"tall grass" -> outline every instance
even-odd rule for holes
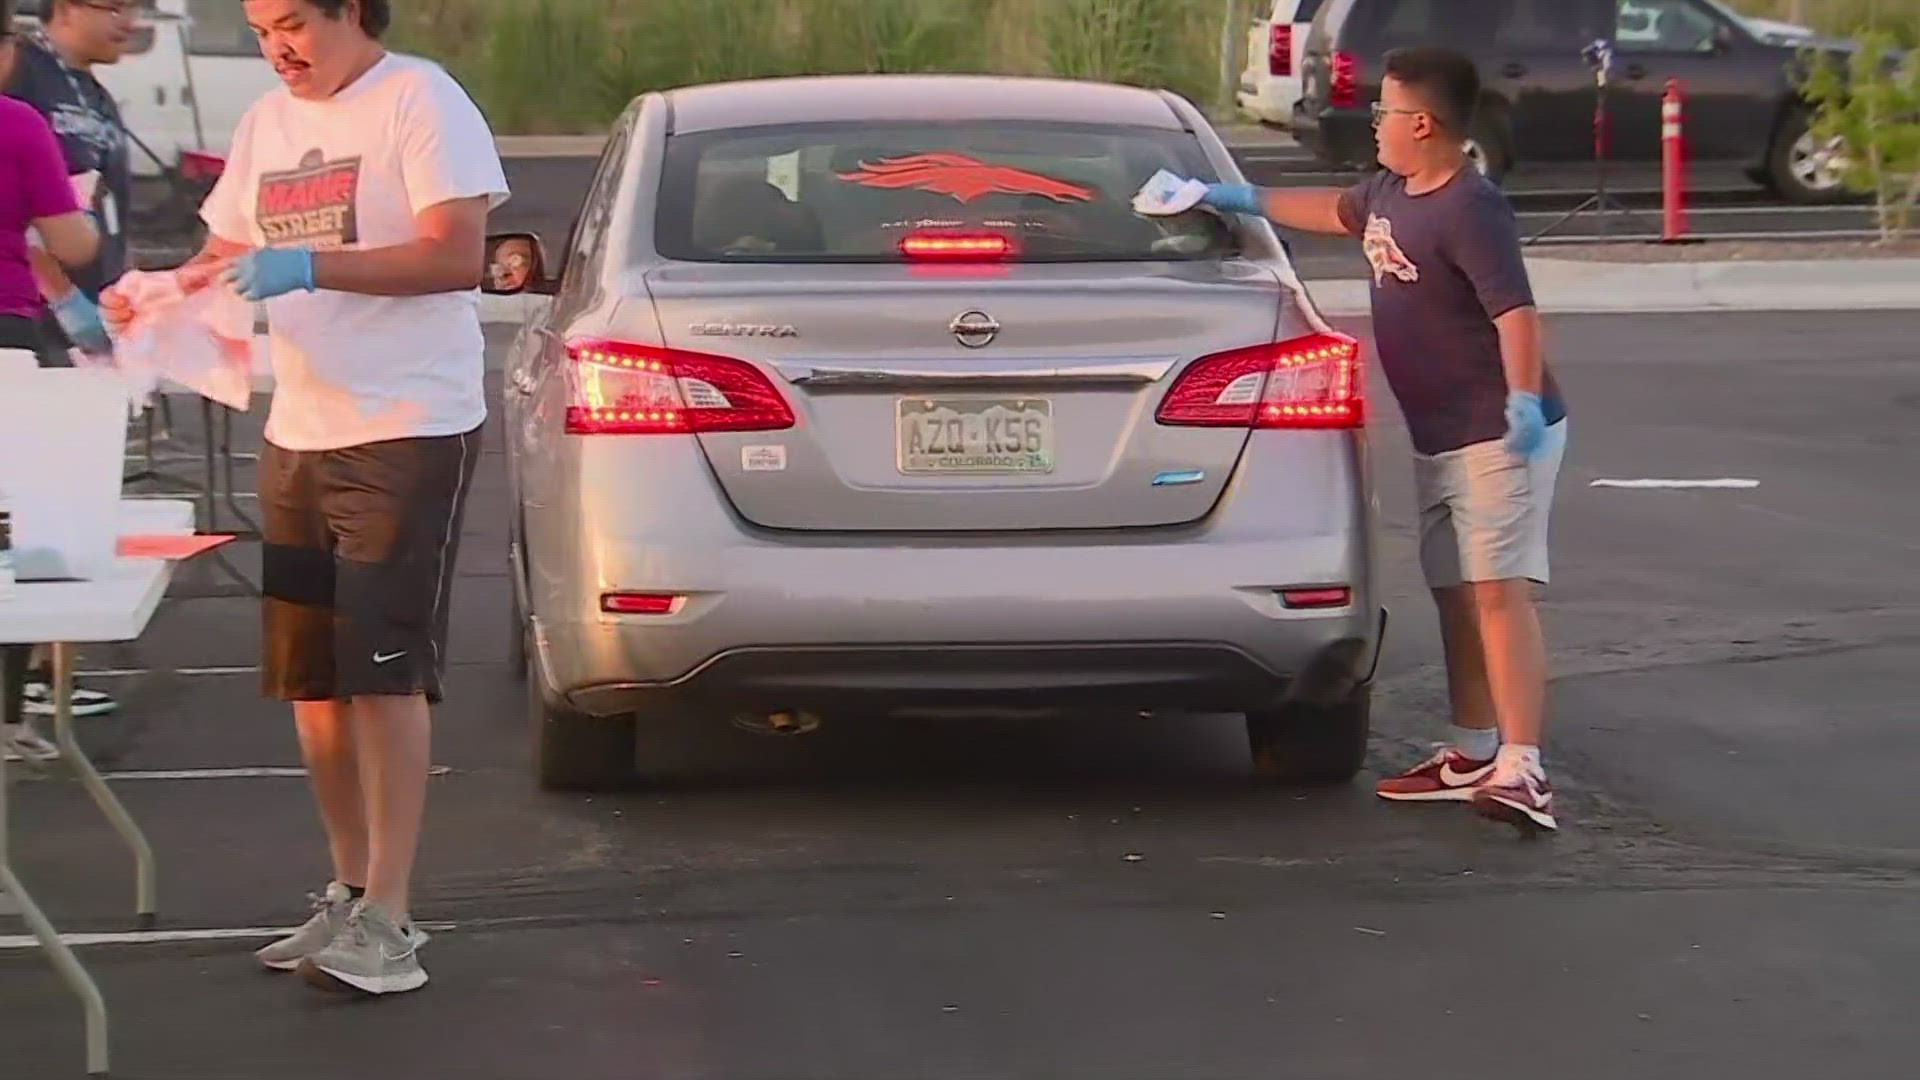
[[[597,132],[634,97],[645,91],[699,83],[794,74],[929,72],[1043,74],[1172,87],[1206,106],[1217,92],[1218,0],[423,0],[399,6],[403,17],[394,29],[397,46],[439,59],[464,81],[500,132]]]

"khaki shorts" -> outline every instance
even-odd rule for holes
[[[1429,588],[1447,588],[1471,582],[1527,579],[1544,584],[1549,580],[1549,518],[1555,483],[1566,447],[1567,420],[1548,426],[1544,451],[1530,462],[1508,451],[1500,440],[1479,443],[1434,456],[1415,454],[1415,488],[1420,510],[1420,559]]]

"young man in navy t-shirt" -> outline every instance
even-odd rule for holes
[[[1446,49],[1418,48],[1389,53],[1375,123],[1381,172],[1347,190],[1259,190],[1244,184],[1212,184],[1203,202],[1219,210],[1262,215],[1285,227],[1360,237],[1370,268],[1373,319],[1381,362],[1410,430],[1421,519],[1421,564],[1440,611],[1453,716],[1451,745],[1407,772],[1379,783],[1379,796],[1398,801],[1469,801],[1486,814],[1525,827],[1557,829],[1540,753],[1547,658],[1530,586],[1548,581],[1548,519],[1554,484],[1566,443],[1566,409],[1542,353],[1541,328],[1521,250],[1516,218],[1503,194],[1467,162],[1463,145],[1481,89],[1472,60]]]

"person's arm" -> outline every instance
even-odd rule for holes
[[[1470,281],[1480,306],[1497,330],[1507,393],[1508,445],[1515,452],[1530,456],[1543,443],[1545,427],[1542,398],[1545,367],[1542,326],[1524,259],[1518,221],[1504,197],[1492,192],[1473,200],[1454,220],[1444,240],[1448,257]]]
[[[408,243],[375,249],[314,252],[312,277],[315,288],[377,296],[410,296],[478,288],[482,282],[485,260],[485,239],[489,200],[483,196],[450,200],[426,208],[415,217],[419,238]]]
[[[1363,232],[1366,211],[1372,201],[1375,179],[1370,179],[1348,188],[1263,188],[1248,184],[1210,184],[1201,202],[1219,210],[1261,216],[1283,227],[1298,231],[1340,236],[1359,236]]]
[[[1509,391],[1520,391],[1538,396],[1542,392],[1544,380],[1544,356],[1542,326],[1537,307],[1530,303],[1509,310],[1494,320],[1499,334],[1503,368]]]
[[[99,250],[100,234],[90,215],[83,211],[33,218],[32,225],[39,235],[44,257],[35,264],[36,271],[44,267],[58,273],[61,266],[81,266],[92,260]]]

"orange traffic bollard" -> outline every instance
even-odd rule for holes
[[[1685,201],[1686,188],[1685,145],[1683,122],[1684,98],[1680,82],[1677,78],[1669,78],[1662,108],[1663,181],[1663,218],[1662,243],[1683,242],[1687,232]]]

